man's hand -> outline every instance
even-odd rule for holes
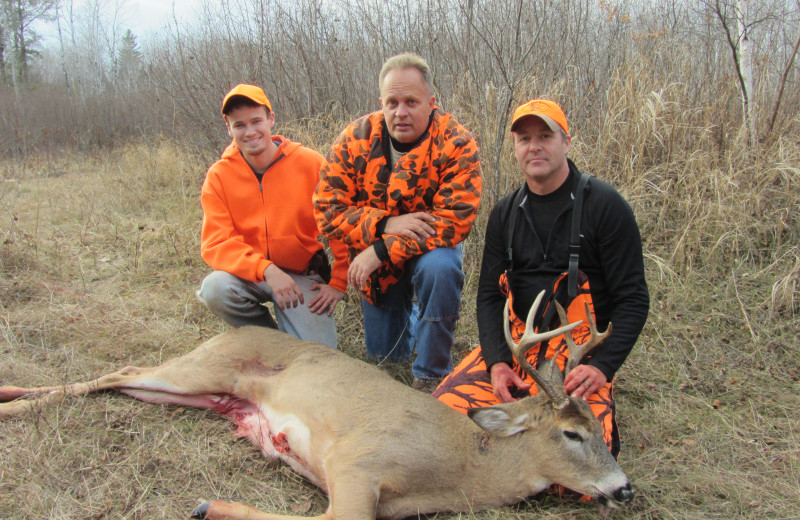
[[[304,297],[302,292],[293,279],[275,264],[271,264],[264,270],[264,279],[270,288],[273,294],[275,304],[282,310],[296,307],[300,304],[304,303]]]
[[[579,397],[586,401],[590,395],[607,383],[607,378],[598,368],[588,365],[578,365],[567,376],[564,382],[564,388],[567,394],[575,397]]]
[[[343,298],[344,294],[343,292],[326,284],[316,283],[311,286],[311,291],[319,291],[309,304],[309,310],[321,315],[327,308],[328,312],[328,317],[332,315],[339,301]]]
[[[509,388],[514,387],[523,390],[528,390],[532,385],[524,382],[511,368],[507,363],[501,362],[493,364],[490,370],[491,380],[494,395],[503,403],[516,401],[509,392]]]
[[[435,229],[427,223],[437,221],[437,218],[425,212],[415,212],[387,218],[384,234],[390,234],[406,236],[419,241],[435,236]]]
[[[370,246],[355,257],[348,268],[348,283],[352,286],[361,289],[365,288],[368,278],[382,263],[375,252],[374,247]]]

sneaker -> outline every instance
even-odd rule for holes
[[[428,394],[432,394],[443,380],[443,378],[422,378],[414,377],[411,386],[412,388]]]

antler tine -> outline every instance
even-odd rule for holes
[[[551,339],[572,330],[583,322],[581,320],[571,324],[563,323],[561,327],[557,329],[540,333],[534,332],[533,323],[537,312],[546,291],[541,291],[537,296],[527,316],[525,332],[520,340],[520,348],[526,347],[525,352],[532,346],[540,342]],[[508,324],[507,318],[505,323]]]
[[[527,351],[534,345],[562,334],[569,336],[568,332],[578,326],[581,321],[563,326],[555,330],[542,333],[535,333],[533,329],[533,322],[537,311],[545,292],[541,291],[535,300],[528,314],[525,331],[518,344],[511,337],[509,322],[509,300],[506,301],[504,309],[504,332],[507,344],[518,363],[534,380],[540,389],[546,393],[552,400],[557,402],[563,400],[564,394],[563,389],[560,393],[532,367],[526,358]]]
[[[613,324],[609,323],[607,329],[602,333],[598,332],[595,321],[588,303],[585,302],[585,312],[590,330],[590,339],[580,345],[575,344],[570,334],[565,334],[565,340],[569,350],[569,358],[565,367],[565,376],[578,365],[583,358],[592,350],[606,339],[610,335]],[[556,301],[556,308],[562,325],[568,323],[565,311],[560,304]]]

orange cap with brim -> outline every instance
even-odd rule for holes
[[[225,108],[231,98],[238,96],[242,96],[247,98],[260,105],[264,105],[271,113],[272,111],[271,104],[263,90],[259,87],[253,85],[243,84],[239,84],[227,93],[223,100],[222,107],[222,113],[225,114]]]
[[[568,124],[565,114],[559,105],[551,100],[539,99],[534,99],[521,105],[515,110],[510,126],[512,133],[516,123],[524,117],[532,116],[536,116],[543,120],[553,132],[558,132],[559,127],[569,136]]]

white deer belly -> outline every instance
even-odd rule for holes
[[[236,435],[247,438],[259,447],[265,456],[280,459],[301,475],[323,490],[327,490],[324,460],[329,446],[312,445],[312,431],[297,415],[289,413],[280,413],[265,405],[255,406],[254,412],[238,417]]]

